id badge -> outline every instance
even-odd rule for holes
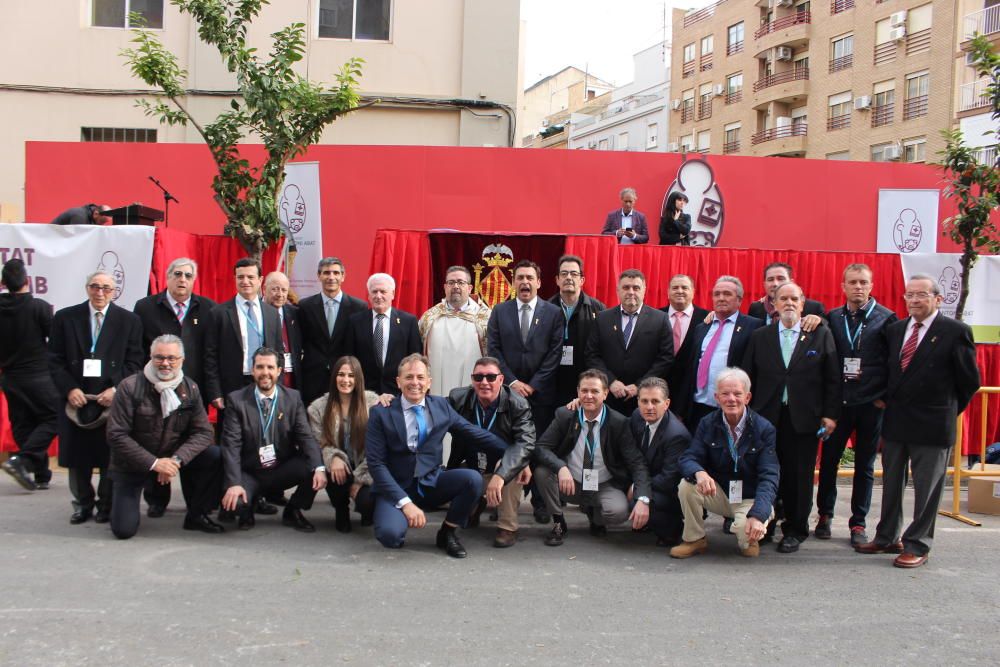
[[[486,472],[487,466],[487,455],[482,452],[478,452],[477,455],[478,468],[481,473]]]
[[[582,486],[582,490],[585,492],[597,492],[599,486],[598,479],[598,475],[596,471],[592,469],[583,469]]]
[[[99,359],[83,359],[83,377],[101,377],[102,361]]]
[[[292,372],[293,368],[292,363],[292,357],[291,353],[286,352],[284,355],[284,372]]]
[[[574,350],[573,346],[568,345],[564,345],[562,348],[562,354],[560,362],[560,365],[565,366],[572,366],[574,362]]]
[[[861,358],[852,357],[844,358],[843,371],[845,380],[856,380],[860,377],[861,371]]]
[[[731,480],[729,483],[728,500],[730,504],[740,504],[743,500],[743,485],[742,480]]]
[[[259,456],[262,467],[267,468],[273,467],[276,463],[276,456],[274,444],[270,444],[259,448]]]

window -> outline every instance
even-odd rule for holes
[[[623,132],[618,135],[618,139],[617,144],[618,150],[624,151],[629,150],[630,146],[629,141],[629,132]]]
[[[683,51],[683,62],[686,63],[693,62],[695,58],[695,46],[694,42],[684,46]]]
[[[892,123],[894,114],[894,80],[887,81],[876,83],[873,88],[871,123],[872,127],[877,127]]]
[[[726,92],[725,103],[730,104],[741,101],[742,97],[743,79],[742,72],[727,76],[726,83]]]
[[[853,35],[847,35],[831,40],[831,51],[829,69],[831,73],[852,67],[853,63]]]
[[[907,75],[905,85],[905,97],[903,111],[903,121],[927,115],[929,86],[929,74],[927,70]]]
[[[892,142],[888,142],[871,146],[871,161],[876,162],[885,162],[895,158],[893,154],[895,151],[895,144]]]
[[[601,139],[598,144],[598,150],[602,150],[604,151],[609,150],[609,141],[606,137],[605,139]]]
[[[710,144],[711,132],[709,131],[698,132],[698,153],[708,153],[710,149]]]
[[[692,120],[694,116],[694,89],[690,89],[682,93],[681,118],[682,123]]]
[[[698,120],[710,118],[712,114],[712,105],[713,95],[712,84],[708,83],[701,86],[699,90],[698,117]]]
[[[651,123],[647,125],[646,146],[647,149],[654,148],[657,146],[658,138],[658,123]]]
[[[805,13],[810,11],[810,6],[811,4],[809,0],[800,3],[795,6],[796,13],[801,14]]]
[[[902,160],[905,162],[925,162],[925,154],[926,138],[922,136],[909,139],[904,139],[902,143]]]
[[[130,20],[130,13],[140,14],[144,19],[145,27],[159,29],[163,28],[163,0],[92,0],[92,26],[125,28],[136,27]]]
[[[740,148],[740,141],[741,123],[729,123],[724,128],[724,139],[723,154],[739,152]]]
[[[141,128],[113,128],[91,127],[81,127],[81,142],[122,142],[153,143],[157,142],[157,130]]]
[[[694,135],[692,134],[681,137],[679,142],[680,146],[682,152],[687,152],[691,151],[693,146],[694,140]]]
[[[831,131],[850,127],[852,108],[852,93],[848,91],[836,95],[830,96],[828,100],[828,106],[827,129]]]
[[[326,38],[388,41],[390,32],[391,0],[320,0],[318,23],[318,37]]]
[[[807,123],[807,106],[802,106],[797,108],[792,109],[790,113],[793,127],[805,127]]]
[[[874,65],[878,65],[894,61],[897,55],[897,43],[891,39],[891,32],[890,17],[876,22],[875,27]]]
[[[702,38],[701,41],[701,55],[707,55],[713,53],[714,44],[714,40],[713,35],[709,35]]]
[[[826,159],[829,160],[845,161],[850,159],[849,151],[839,151],[841,152],[830,153],[826,155]]]
[[[727,48],[727,55],[732,55],[743,51],[744,41],[744,23],[741,22],[728,27]]]
[[[809,57],[807,56],[798,59],[793,62],[795,72],[808,72],[809,66]]]

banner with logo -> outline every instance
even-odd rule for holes
[[[322,240],[322,225],[319,180],[319,162],[301,162],[286,165],[284,183],[278,203],[278,214],[286,239],[283,271],[289,278],[291,292],[299,299],[318,293],[320,289],[316,276],[317,265],[323,257]]]
[[[936,189],[879,189],[878,216],[877,252],[898,254],[933,253],[937,251],[938,221],[938,209],[941,193]]]
[[[0,224],[0,264],[17,257],[24,261],[29,278],[29,289],[34,295],[51,303],[57,310],[87,300],[85,284],[88,274],[103,270],[115,280],[116,289],[113,298],[116,305],[131,310],[137,300],[147,296],[155,230],[152,226],[121,226],[22,224]]]
[[[1000,343],[1000,256],[981,256],[971,271],[969,294],[964,310],[963,321],[972,326],[977,343]],[[900,258],[904,280],[915,274],[926,274],[935,278],[942,296],[941,313],[954,318],[960,293],[961,277],[960,253],[930,253],[918,255],[905,255]]]

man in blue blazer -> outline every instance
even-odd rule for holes
[[[648,229],[645,215],[634,208],[637,197],[635,188],[625,188],[619,193],[622,205],[620,209],[608,213],[602,232],[603,235],[614,235],[618,239],[618,243],[623,245],[632,244],[646,244],[648,240]]]
[[[427,524],[424,510],[450,505],[436,540],[437,546],[454,558],[464,558],[468,554],[456,535],[457,528],[464,527],[482,495],[482,477],[478,471],[466,468],[445,470],[443,466],[443,436],[447,433],[461,437],[466,445],[502,459],[496,472],[507,483],[517,476],[525,464],[513,462],[517,452],[492,433],[472,425],[456,413],[446,398],[428,395],[431,384],[428,358],[419,354],[410,354],[399,363],[397,380],[402,396],[388,407],[377,405],[370,410],[366,441],[366,458],[373,481],[375,538],[384,546],[397,549],[403,546],[408,528],[422,528]],[[486,498],[492,507],[500,502],[498,491]]]

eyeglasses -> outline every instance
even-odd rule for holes
[[[485,380],[490,383],[495,382],[499,376],[499,374],[493,373],[489,373],[485,374],[481,373],[478,373],[471,376],[474,382],[481,382]]]
[[[183,277],[189,280],[194,277],[194,273],[176,270],[171,274],[175,278],[179,278]]]
[[[91,291],[107,293],[111,293],[115,290],[115,286],[106,286],[93,283],[86,286]]]
[[[929,292],[924,291],[922,292],[906,292],[903,296],[904,300],[921,300],[929,298],[935,295]]]
[[[171,364],[176,363],[182,359],[182,357],[170,355],[153,355],[152,358],[155,362],[167,362]]]
[[[559,277],[564,278],[568,277],[577,278],[581,277],[583,274],[578,271],[559,271],[558,274]]]
[[[447,280],[445,284],[450,287],[463,287],[471,284],[467,281],[463,280]]]

